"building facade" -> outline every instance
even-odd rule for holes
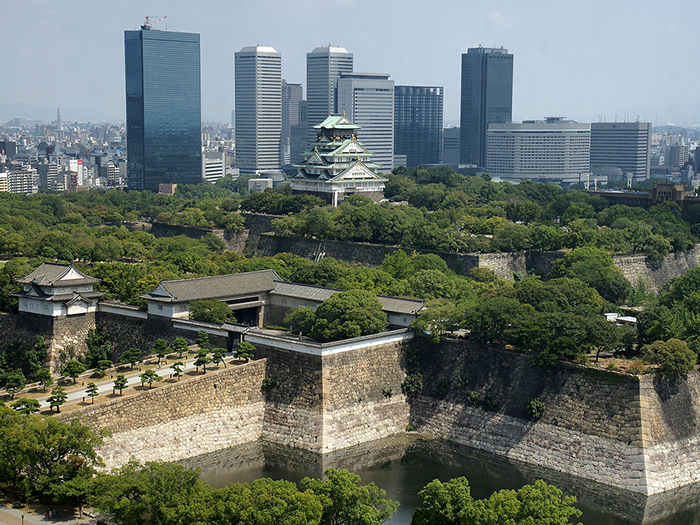
[[[312,194],[320,197],[336,207],[346,196],[353,194],[362,194],[377,202],[384,198],[383,192],[387,179],[375,173],[378,166],[371,160],[372,154],[357,139],[358,125],[352,123],[344,114],[331,114],[322,123],[316,126],[317,134],[316,141],[311,144],[309,150],[304,153],[305,161],[295,167],[299,170],[290,183],[292,194]]]
[[[318,123],[324,121],[330,113],[340,112],[336,105],[337,90],[337,82],[340,74],[353,72],[353,55],[344,48],[329,45],[315,48],[312,52],[307,53],[307,117],[306,145],[316,141],[316,130],[314,126]]]
[[[303,89],[301,84],[296,84],[288,83],[282,78],[281,109],[281,138],[280,165],[286,165],[291,163],[291,134],[292,126],[298,126],[299,122],[299,106],[303,98]]]
[[[590,171],[590,149],[591,139],[590,124],[582,124],[560,118],[550,118],[540,121],[524,121],[523,123],[491,124],[488,130],[486,169],[491,176],[510,181],[532,180],[555,183],[574,183],[585,180]]]
[[[460,148],[460,163],[486,166],[486,143],[489,124],[510,122],[512,118],[513,55],[503,48],[485,48],[479,47],[469,49],[462,57],[461,84]]]
[[[261,170],[276,169],[280,167],[280,151],[282,112],[281,54],[271,47],[259,46],[248,46],[235,53],[235,97],[236,159],[241,174],[251,174]]]
[[[344,73],[338,80],[338,113],[344,112],[350,121],[361,127],[360,137],[364,145],[373,155],[373,162],[379,165],[379,169],[385,172],[392,171],[394,160],[394,82],[389,79],[389,74],[375,73]]]
[[[201,93],[200,70],[200,34],[160,31],[144,26],[139,31],[125,31],[125,61],[128,172],[128,189],[157,191],[159,183],[180,183],[193,184],[201,182]]]
[[[440,87],[414,86],[395,86],[394,118],[394,147],[395,155],[406,155],[406,167],[443,163],[443,120],[444,88]]]
[[[591,158],[590,163],[591,171],[596,174],[615,168],[620,169],[625,177],[629,174],[634,182],[640,182],[649,178],[650,170],[651,136],[651,123],[645,122],[635,122],[633,123],[591,123]]]

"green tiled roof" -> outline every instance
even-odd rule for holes
[[[315,129],[341,129],[345,130],[360,129],[361,127],[349,121],[344,114],[330,114],[322,123],[314,126]]]

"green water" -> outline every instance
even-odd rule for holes
[[[305,476],[320,477],[326,468],[344,468],[360,475],[364,483],[372,481],[387,491],[387,496],[400,502],[400,508],[389,523],[393,525],[408,525],[414,508],[420,504],[417,494],[424,485],[436,478],[446,481],[463,475],[469,480],[474,498],[483,498],[500,489],[509,488],[516,489],[539,478],[555,484],[566,493],[578,496],[578,506],[583,512],[580,522],[587,525],[638,525],[642,524],[687,525],[700,524],[700,486],[691,486],[672,492],[650,497],[611,488],[557,472],[510,461],[479,451],[433,439],[422,438],[412,434],[385,439],[322,456],[292,448],[257,442],[202,456],[181,462],[187,466],[202,468],[202,478],[217,488],[233,482],[251,481],[262,476],[299,482]]]

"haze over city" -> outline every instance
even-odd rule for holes
[[[250,44],[265,44],[282,53],[283,75],[289,82],[306,83],[306,52],[329,43],[345,47],[355,55],[355,71],[388,73],[397,84],[445,86],[445,124],[457,124],[459,117],[460,55],[472,46],[505,47],[514,55],[513,117],[514,121],[557,115],[583,121],[639,119],[657,124],[700,125],[700,111],[693,88],[700,74],[689,59],[688,50],[694,49],[700,4],[687,0],[674,3],[672,10],[650,1],[630,2],[621,1],[577,3],[546,1],[524,4],[513,0],[494,3],[447,1],[427,3],[414,0],[375,2],[364,0],[319,1],[315,0],[210,1],[198,4],[182,1],[124,1],[119,4],[73,0],[58,2],[45,0],[0,1],[5,41],[11,43],[4,61],[6,78],[0,99],[0,119],[19,117],[53,120],[60,105],[63,120],[101,120],[124,121],[124,30],[139,28],[147,14],[154,20],[167,15],[155,28],[201,34],[202,120],[229,122],[233,103],[233,53]]]

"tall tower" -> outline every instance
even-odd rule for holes
[[[282,102],[281,115],[281,140],[280,163],[283,165],[290,164],[291,158],[291,132],[292,126],[297,126],[299,123],[299,105],[303,98],[303,89],[301,84],[296,84],[288,83],[282,78],[282,91],[281,98]]]
[[[307,53],[307,93],[308,115],[307,140],[309,144],[315,141],[317,132],[313,127],[319,123],[323,122],[330,113],[340,111],[336,104],[337,96],[337,80],[342,73],[351,73],[353,69],[353,54],[341,47],[329,46],[316,47],[312,52]]]
[[[440,87],[416,86],[395,86],[395,155],[406,155],[406,167],[413,167],[426,164],[441,164],[443,160],[443,108],[444,88]]]
[[[482,167],[486,166],[486,141],[488,125],[492,123],[509,123],[512,118],[513,55],[503,48],[470,48],[462,57],[460,141],[460,163],[477,165]]]
[[[282,104],[281,54],[271,47],[259,46],[248,46],[235,53],[235,94],[236,150],[237,163],[241,174],[250,174],[262,170],[279,169]]]
[[[160,183],[183,183],[192,184],[201,182],[201,92],[200,69],[200,34],[154,30],[150,25],[143,25],[140,30],[125,31],[125,66],[128,174],[128,188],[138,190],[157,190]]]
[[[338,81],[338,90],[337,103],[338,113],[344,112],[349,120],[362,128],[359,138],[366,147],[373,155],[373,162],[379,165],[381,170],[385,172],[392,171],[394,160],[394,81],[389,79],[389,75],[380,73],[346,73],[341,75]]]
[[[624,179],[631,172],[634,182],[640,182],[649,178],[650,172],[651,128],[651,122],[638,122],[626,123],[591,123],[591,132],[590,159],[591,171],[596,175],[612,168],[619,168]]]

